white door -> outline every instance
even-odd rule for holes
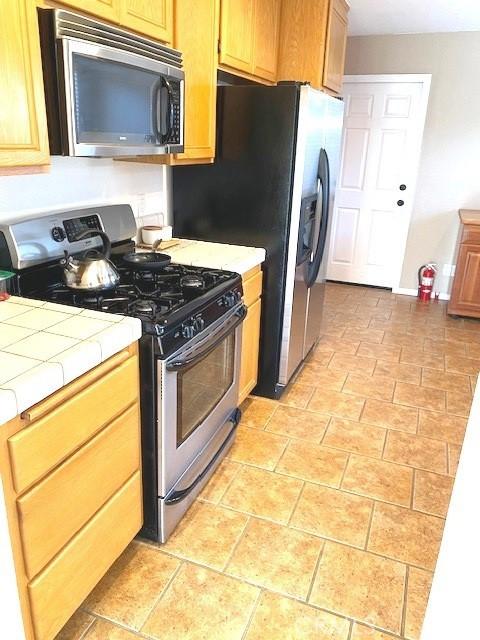
[[[342,145],[341,167],[337,187],[332,222],[327,274],[327,279],[392,288],[398,286],[411,214],[431,76],[403,76],[347,76],[344,83],[345,109]]]

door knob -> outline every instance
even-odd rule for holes
[[[398,200],[397,203],[398,206],[402,206],[404,205],[404,201],[402,200]]]
[[[399,187],[400,190],[403,191],[407,189],[405,188],[407,188],[405,184],[400,184]]]

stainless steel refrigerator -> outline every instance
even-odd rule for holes
[[[251,85],[218,87],[217,110],[217,146],[215,163],[208,165],[174,167],[173,172],[173,208],[175,236],[267,248],[264,276],[259,371],[259,379],[254,393],[271,398],[278,398],[318,338],[322,315],[326,259],[339,158],[344,102],[300,83],[282,83],[272,87]]]

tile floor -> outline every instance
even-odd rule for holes
[[[320,342],[280,402],[251,397],[245,402],[236,444],[166,546],[134,541],[59,635],[58,640],[133,640],[140,638],[164,640],[388,640],[399,639],[418,640],[471,401],[472,391],[480,364],[480,322],[448,318],[445,303],[418,304],[414,299],[375,289],[329,284]]]

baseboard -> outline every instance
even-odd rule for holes
[[[417,297],[418,293],[419,292],[415,289],[401,288],[393,288],[392,291],[394,294],[407,295],[415,297]],[[444,300],[446,301],[450,300],[450,294],[446,293],[440,293],[439,298],[440,300]],[[434,297],[432,294],[432,298]]]

